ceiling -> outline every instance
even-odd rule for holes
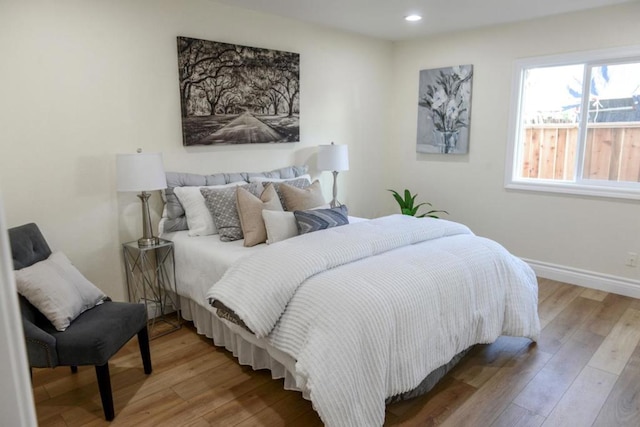
[[[454,31],[517,21],[628,2],[638,0],[214,0],[220,3],[236,7],[254,10],[314,23],[382,39],[395,41],[421,37],[444,32]],[[407,22],[402,18],[414,12],[423,15],[423,20],[413,23]]]

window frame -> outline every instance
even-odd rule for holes
[[[584,166],[585,139],[584,134],[588,123],[580,123],[576,156],[576,181],[566,181],[546,179],[517,177],[521,160],[520,154],[521,108],[524,86],[524,77],[526,69],[535,68],[584,64],[584,82],[590,81],[592,68],[605,64],[617,63],[640,62],[640,46],[634,46],[606,49],[518,59],[514,62],[511,95],[505,171],[505,188],[509,189],[581,195],[600,197],[640,200],[640,183],[596,180],[592,180],[581,178]],[[582,100],[582,106],[581,111],[587,111],[589,99],[586,95]]]

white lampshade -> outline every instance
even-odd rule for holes
[[[117,191],[125,192],[128,191],[150,191],[163,189],[167,188],[166,178],[163,166],[162,153],[134,153],[132,154],[117,154],[116,160],[117,172]]]
[[[344,171],[349,170],[348,147],[347,145],[337,145],[332,143],[331,145],[320,145],[318,148],[317,164],[318,170],[325,171]]]

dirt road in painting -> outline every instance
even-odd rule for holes
[[[250,112],[245,112],[229,123],[214,133],[202,139],[200,143],[209,144],[218,144],[223,143],[227,144],[242,143],[262,143],[279,142],[283,140],[284,136],[266,124],[256,118]]]

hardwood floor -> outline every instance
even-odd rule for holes
[[[385,426],[572,426],[640,426],[640,300],[540,279],[539,310],[543,331],[537,345],[523,338],[500,337],[494,344],[477,346],[428,395],[388,406]],[[189,324],[180,330],[152,341],[151,347],[154,372],[149,376],[144,375],[135,338],[110,361],[116,418],[111,424],[117,426],[235,426],[318,426],[322,424],[310,403],[302,398],[300,393],[283,390],[282,380],[271,380],[269,373],[239,366],[231,354],[212,345],[211,340],[200,337]],[[40,426],[97,426],[110,424],[104,420],[93,367],[83,367],[73,376],[67,368],[34,370],[33,387]]]

